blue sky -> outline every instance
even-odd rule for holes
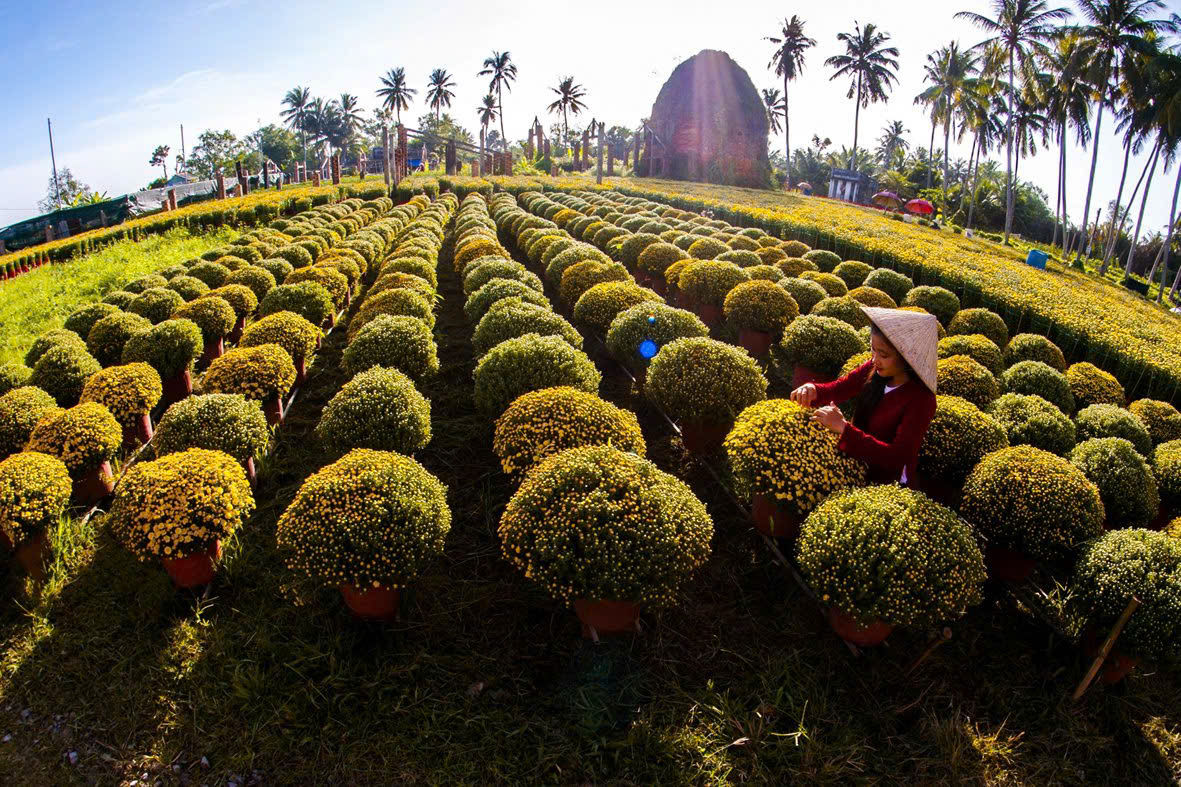
[[[0,226],[33,214],[51,173],[45,119],[52,116],[58,166],[69,166],[85,183],[114,195],[140,188],[159,173],[146,163],[158,143],[180,151],[180,123],[190,150],[201,130],[228,128],[241,135],[278,118],[282,94],[297,83],[310,87],[314,95],[358,94],[365,108],[375,107],[379,75],[395,65],[405,67],[420,99],[408,114],[421,115],[427,75],[436,66],[450,70],[458,83],[452,113],[470,129],[478,128],[475,111],[488,83],[475,75],[491,49],[511,50],[520,78],[504,100],[508,136],[522,139],[534,115],[542,115],[558,78],[572,74],[587,90],[588,113],[608,123],[634,126],[649,110],[659,88],[677,63],[704,48],[724,49],[747,70],[758,89],[782,85],[766,67],[773,46],[762,37],[775,34],[784,15],[800,14],[818,45],[810,52],[804,75],[791,86],[792,147],[803,146],[815,132],[841,146],[852,143],[853,107],[843,82],[831,82],[823,59],[840,51],[835,36],[858,20],[877,24],[901,51],[899,81],[888,102],[861,111],[860,143],[872,145],[887,121],[903,120],[912,145],[927,145],[931,127],[912,97],[922,90],[922,67],[927,53],[955,38],[970,46],[982,33],[951,16],[958,10],[988,11],[985,0],[888,5],[877,0],[835,0],[821,5],[756,1],[648,3],[611,1],[582,4],[440,0],[424,3],[361,0],[262,2],[255,0],[186,0],[170,3],[125,0],[121,2],[13,2],[0,5],[0,28],[6,32],[0,72],[6,74],[4,123],[0,124]],[[1095,199],[1105,202],[1114,197],[1123,156],[1108,116],[1104,122]],[[1081,214],[1090,153],[1076,147],[1067,154],[1072,219]],[[1162,228],[1167,220],[1174,178],[1157,173],[1145,225]],[[1021,165],[1021,175],[1040,184],[1053,197],[1056,155],[1042,151]],[[968,140],[951,154],[967,158]],[[1181,12],[1181,0],[1169,0],[1170,10]]]

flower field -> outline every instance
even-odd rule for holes
[[[1134,782],[1163,782],[1180,776],[1181,539],[1181,433],[1174,317],[1073,273],[1028,271],[994,245],[935,234],[839,206],[702,186],[620,181],[600,190],[574,180],[407,178],[391,197],[347,197],[219,222],[206,251],[130,278],[57,319],[0,369],[0,531],[13,551],[0,630],[0,768],[51,784],[86,774],[98,782],[530,781],[722,782],[847,781],[890,772],[928,781],[1106,780],[1117,766]],[[801,379],[830,379],[868,358],[868,328],[860,304],[929,311],[941,320],[938,410],[921,452],[917,489],[866,484],[866,467],[836,450],[836,438],[786,397]],[[1081,702],[1068,698],[1132,596],[1140,602]]]

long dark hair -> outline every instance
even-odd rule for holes
[[[853,425],[860,429],[865,429],[869,419],[884,395],[889,380],[873,371],[869,380],[863,388],[856,400],[853,421]],[[871,336],[877,336],[889,342],[876,325],[871,325]],[[914,373],[907,361],[899,353],[898,355],[908,374],[913,377]]]

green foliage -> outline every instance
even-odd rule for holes
[[[1004,348],[1004,362],[1007,367],[1025,360],[1034,360],[1042,362],[1061,372],[1065,372],[1067,368],[1066,360],[1061,350],[1047,338],[1038,334],[1023,333],[1013,336]]]
[[[677,339],[661,348],[649,365],[645,394],[671,418],[683,424],[692,422],[725,424],[747,407],[765,399],[768,383],[757,363],[743,350],[709,338],[693,337]]]
[[[1019,362],[1005,370],[1001,377],[1000,381],[1007,392],[1022,394],[1035,394],[1050,402],[1068,416],[1074,412],[1074,398],[1065,375],[1040,361],[1029,360]]]
[[[961,487],[965,479],[985,455],[1009,446],[1009,440],[1003,427],[993,418],[966,399],[943,393],[936,396],[936,410],[921,445],[919,456],[919,470],[921,474],[947,483],[955,487]]]
[[[906,306],[918,306],[936,316],[945,328],[949,326],[951,321],[961,308],[959,297],[949,290],[942,287],[924,285],[915,287],[908,292],[901,305]]]
[[[393,451],[408,455],[425,447],[431,438],[430,403],[414,386],[410,378],[394,368],[373,367],[356,375],[342,387],[323,410],[316,433],[334,453],[343,454],[357,448],[368,448],[383,451]]]
[[[1077,442],[1077,433],[1075,425],[1062,411],[1040,396],[1011,393],[1005,393],[990,404],[986,411],[1002,425],[1012,446],[1029,445],[1060,456],[1066,456]]]
[[[970,308],[958,311],[946,326],[949,334],[963,334],[967,335],[976,334],[983,335],[988,338],[999,348],[1005,348],[1009,341],[1009,330],[1001,317],[993,312],[983,308]]]
[[[1153,448],[1151,437],[1147,429],[1139,419],[1129,411],[1111,404],[1095,404],[1080,410],[1075,418],[1079,441],[1097,438],[1118,437],[1129,441],[1142,457],[1151,457]]]
[[[435,375],[439,368],[436,346],[431,332],[422,321],[412,317],[389,315],[380,315],[365,325],[345,349],[341,360],[343,369],[351,377],[376,366],[396,369],[418,384]]]
[[[796,366],[802,366],[824,376],[834,377],[849,358],[866,350],[866,345],[859,335],[849,324],[830,317],[808,315],[796,319],[787,327],[781,340],[771,349],[780,373],[789,379]]]
[[[86,380],[101,368],[101,364],[82,348],[71,346],[53,347],[39,358],[28,383],[45,391],[53,397],[60,407],[70,407],[77,403]]]
[[[157,456],[198,448],[224,452],[243,464],[249,459],[262,458],[270,439],[270,429],[259,403],[239,394],[225,394],[215,393],[188,397],[170,406],[158,425],[151,445]]]
[[[1098,489],[1106,515],[1106,523],[1109,528],[1143,528],[1158,515],[1160,500],[1157,485],[1151,469],[1129,441],[1118,437],[1104,437],[1084,440],[1071,451],[1070,460]]]
[[[913,280],[904,274],[887,268],[878,268],[870,272],[863,282],[863,286],[871,287],[881,290],[891,297],[897,303],[902,303],[908,293],[914,286]]]
[[[519,396],[530,391],[567,385],[586,392],[597,393],[601,375],[587,356],[560,337],[528,334],[498,343],[479,360],[474,371],[476,405],[485,413],[498,416]]]

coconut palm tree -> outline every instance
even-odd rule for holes
[[[495,96],[490,93],[483,97],[480,105],[477,110],[479,121],[481,125],[481,149],[483,146],[483,142],[487,132],[487,127],[495,121],[498,115],[498,104]]]
[[[1059,223],[1063,229],[1062,245],[1064,258],[1067,253],[1066,164],[1066,145],[1070,130],[1074,129],[1077,142],[1085,148],[1089,142],[1091,134],[1089,108],[1093,88],[1088,81],[1089,67],[1093,59],[1093,46],[1073,30],[1069,30],[1054,40],[1052,46],[1038,57],[1038,67],[1047,77],[1045,88],[1046,112],[1052,132],[1059,146],[1057,191],[1054,234],[1052,246],[1056,243]]]
[[[417,92],[416,88],[409,87],[404,67],[397,67],[389,70],[380,80],[382,87],[376,91],[376,95],[382,99],[384,108],[395,113],[396,123],[401,126],[400,112],[409,109],[410,103]]]
[[[961,50],[958,42],[954,41],[928,57],[928,65],[925,71],[925,79],[933,84],[919,97],[925,102],[940,107],[945,134],[943,157],[942,208],[946,215],[948,190],[950,186],[949,165],[949,149],[952,123],[963,111],[967,93],[974,87],[979,60],[978,56],[969,51]]]
[[[357,96],[347,93],[342,93],[338,99],[339,119],[345,131],[345,139],[343,147],[347,149],[352,147],[352,142],[356,129],[364,123],[364,115],[359,106],[359,101]]]
[[[517,72],[516,65],[512,63],[509,51],[493,51],[492,55],[484,60],[483,64],[484,68],[478,72],[478,76],[491,76],[489,91],[497,94],[497,109],[500,121],[500,133],[502,144],[507,151],[507,139],[504,129],[504,118],[502,98],[502,89],[511,91],[511,83],[516,80]]]
[[[970,129],[974,136],[974,149],[975,161],[973,166],[969,202],[969,210],[965,227],[972,229],[980,178],[981,161],[997,144],[1004,135],[1004,127],[1000,119],[1005,108],[1004,104],[999,95],[998,84],[995,79],[979,79],[967,94],[964,105],[961,129]],[[985,166],[990,166],[993,162],[986,162]]]
[[[1046,0],[992,0],[994,18],[967,11],[957,13],[954,17],[966,19],[987,32],[992,33],[993,37],[979,43],[973,49],[983,49],[995,43],[1003,45],[1008,53],[1008,115],[1006,129],[1007,160],[1006,211],[1004,242],[1008,243],[1012,225],[1014,206],[1013,149],[1013,123],[1016,98],[1016,73],[1019,62],[1023,67],[1036,55],[1045,55],[1048,51],[1047,42],[1058,32],[1055,23],[1068,19],[1070,12],[1065,8],[1050,8]]]
[[[311,101],[310,89],[301,86],[297,86],[287,92],[282,101],[286,109],[282,110],[280,114],[284,119],[287,125],[300,129],[303,165],[306,170],[307,158],[306,127],[308,115],[308,108]]]
[[[547,107],[550,113],[561,112],[563,120],[563,132],[564,138],[568,138],[569,133],[567,111],[577,115],[586,107],[581,100],[586,96],[585,91],[581,85],[575,84],[572,75],[561,79],[558,86],[550,89],[560,97]]]
[[[430,73],[426,96],[429,106],[436,112],[436,125],[440,122],[441,107],[451,107],[451,101],[454,97],[454,93],[451,89],[456,85],[445,69],[435,69]]]
[[[788,112],[788,82],[795,79],[803,70],[806,50],[816,45],[816,41],[804,35],[804,21],[794,14],[790,19],[785,19],[780,35],[776,37],[766,37],[770,41],[778,45],[767,67],[774,68],[776,74],[784,79],[783,94],[783,107],[785,142],[785,149],[787,157],[788,185],[791,186],[791,161],[790,130]]]
[[[780,118],[785,117],[786,105],[784,98],[781,96],[778,88],[763,89],[762,94],[767,113],[769,126],[771,133],[779,133],[782,129]]]
[[[890,35],[878,31],[874,24],[869,23],[863,28],[856,21],[854,33],[841,33],[836,36],[846,47],[845,54],[834,56],[827,59],[824,64],[837,69],[829,81],[848,76],[851,80],[847,98],[855,98],[855,121],[853,147],[849,160],[851,169],[856,162],[860,107],[887,100],[887,92],[897,80],[898,48],[884,46],[890,39]]]
[[[904,154],[909,148],[909,143],[904,136],[908,132],[902,121],[896,120],[884,127],[882,135],[878,140],[878,155],[885,170],[889,170],[893,168],[892,164],[896,153],[900,152]]]

